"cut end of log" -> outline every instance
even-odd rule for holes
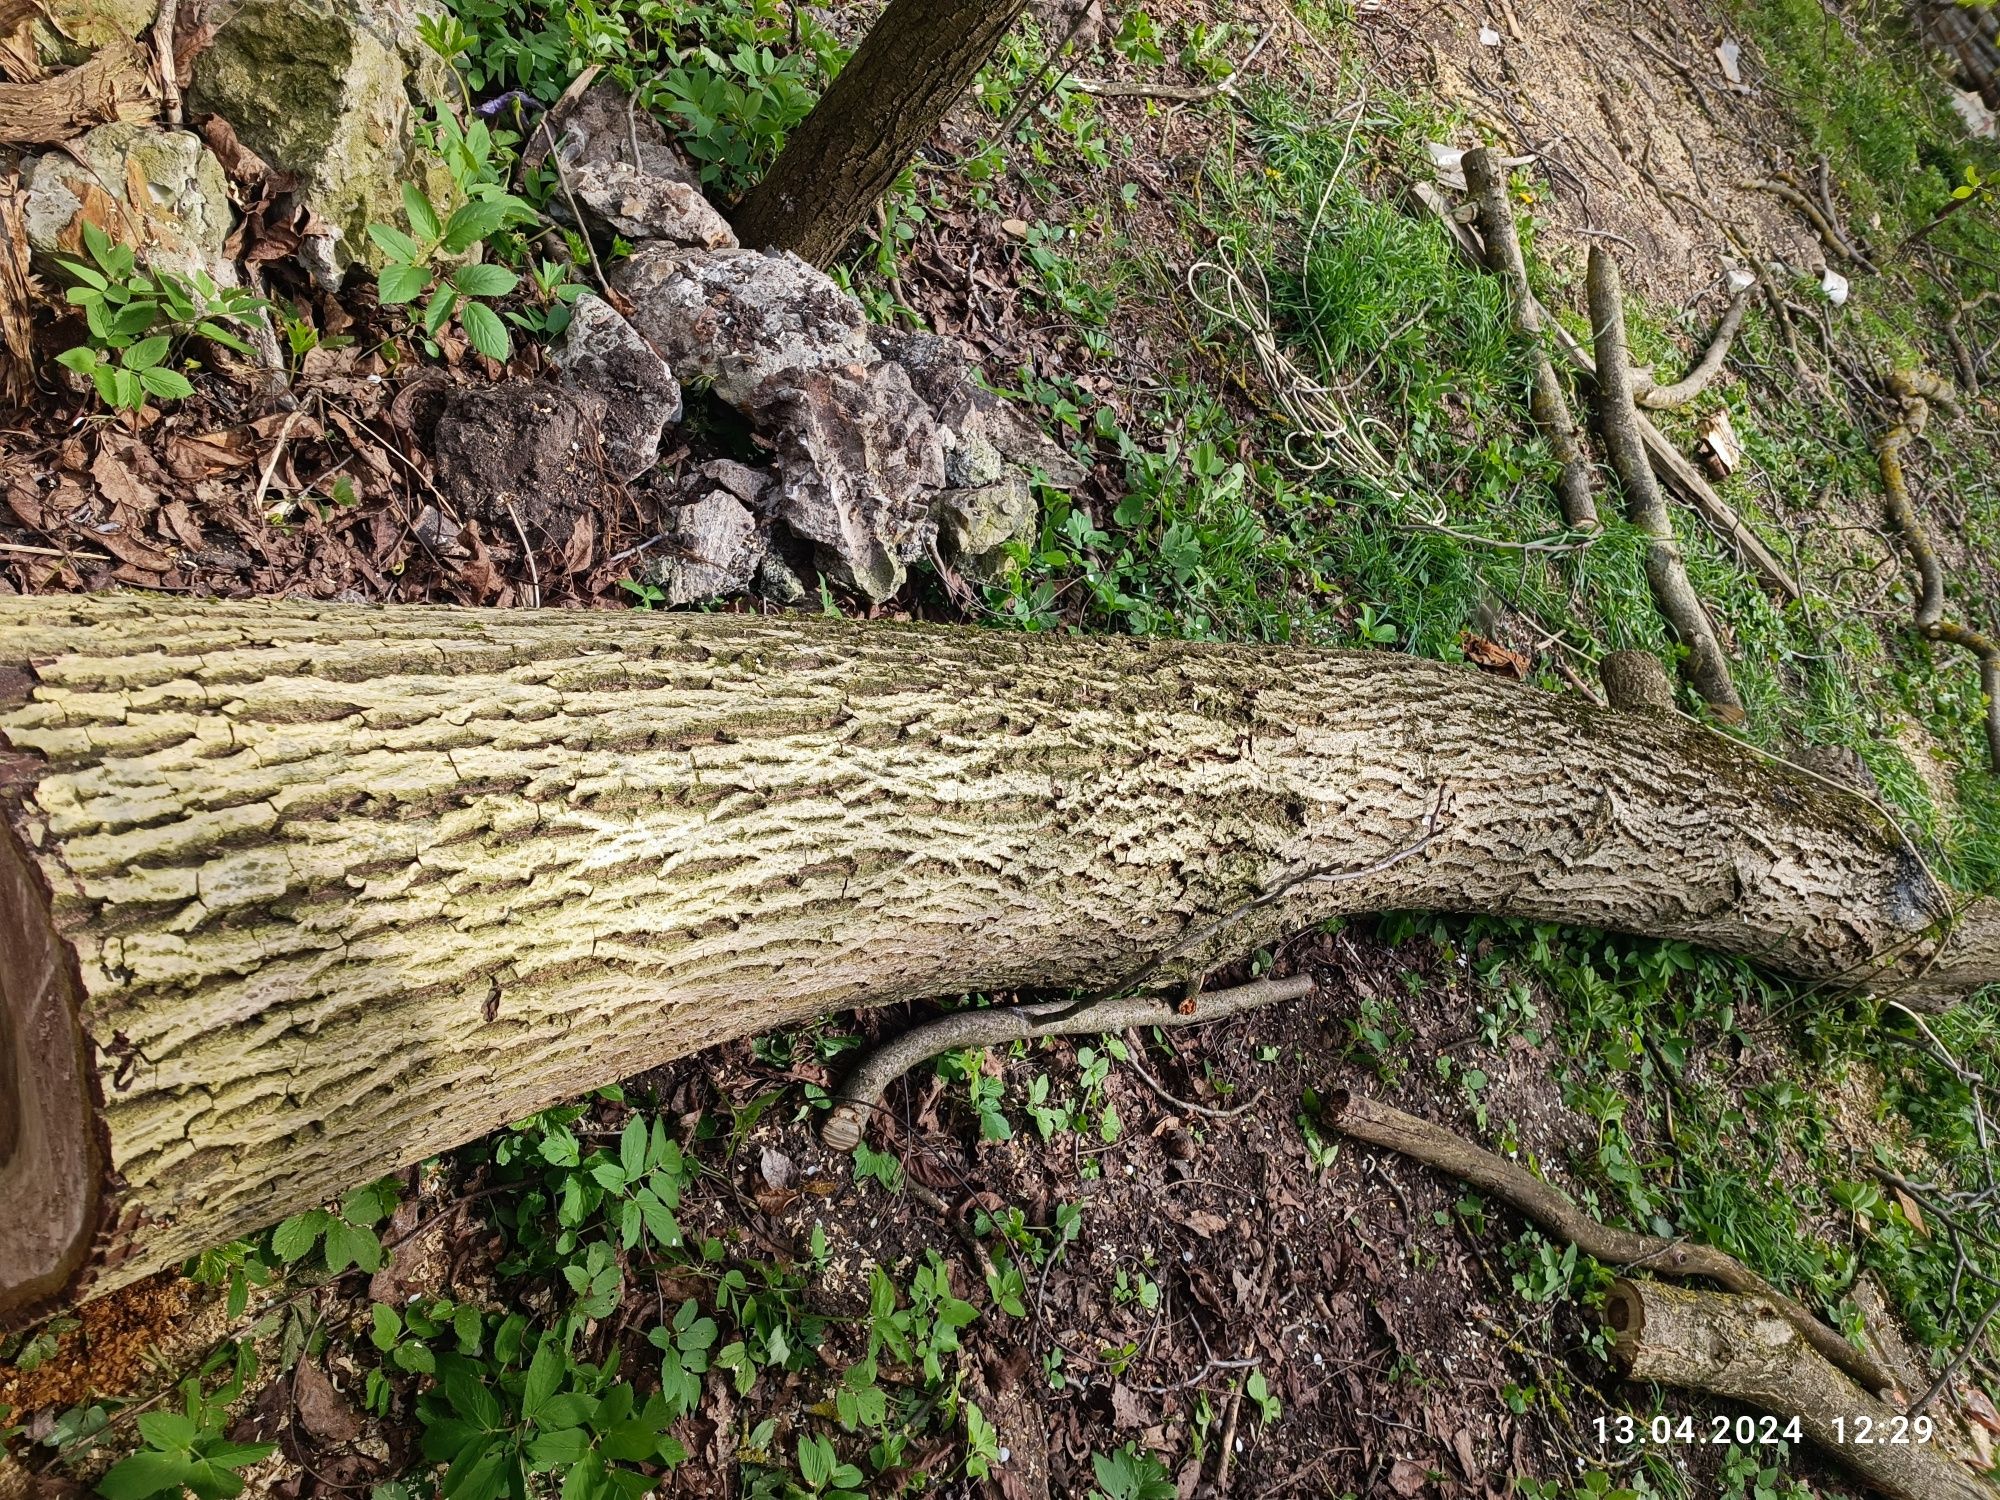
[[[101,1169],[77,1007],[81,984],[49,918],[49,896],[41,876],[12,833],[0,821],[0,1201],[8,1210],[0,1215],[0,1330],[23,1324],[59,1302],[78,1277],[89,1250],[101,1196]]]

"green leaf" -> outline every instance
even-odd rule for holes
[[[402,1324],[398,1314],[388,1305],[379,1302],[372,1305],[371,1312],[373,1323],[370,1337],[376,1348],[385,1352],[393,1347],[401,1332]]]
[[[150,1412],[138,1416],[137,1425],[146,1443],[157,1450],[190,1450],[200,1435],[200,1428],[191,1418],[180,1414],[169,1412]]]
[[[122,369],[112,370],[105,366],[99,374],[109,374],[114,392],[112,404],[122,409],[135,412],[143,408],[146,400],[144,390],[137,375]]]
[[[525,205],[511,197],[469,201],[455,212],[444,228],[442,245],[450,254],[460,254],[502,228],[526,215]]]
[[[197,323],[196,332],[215,343],[247,357],[254,357],[255,351],[247,342],[209,319]]]
[[[378,281],[378,301],[385,306],[406,305],[421,296],[431,280],[429,270],[421,265],[391,264],[383,270]]]
[[[78,346],[64,351],[55,358],[57,363],[79,374],[90,375],[100,361],[98,352],[86,346]]]
[[[460,292],[471,297],[496,297],[505,296],[516,288],[520,279],[516,273],[502,266],[483,263],[462,267],[452,275],[451,281]]]
[[[527,1373],[521,1400],[523,1419],[536,1421],[542,1410],[559,1385],[566,1361],[555,1337],[544,1337],[536,1351]]]
[[[140,371],[139,378],[144,388],[153,395],[165,400],[184,400],[195,392],[187,378],[178,372],[162,368],[153,368]]]
[[[222,1442],[209,1446],[204,1453],[205,1460],[213,1465],[229,1468],[245,1468],[261,1462],[276,1451],[276,1445],[268,1443],[257,1443],[245,1444]]]
[[[171,346],[171,338],[165,335],[156,335],[131,346],[122,356],[122,363],[126,368],[135,372],[147,370],[160,365],[167,355]]]
[[[621,1133],[619,1150],[620,1164],[625,1176],[629,1180],[638,1178],[646,1168],[648,1133],[645,1121],[636,1114]]]
[[[800,1438],[798,1446],[798,1466],[800,1474],[808,1486],[816,1490],[823,1488],[831,1477],[835,1462],[835,1456],[830,1443],[816,1435]]]
[[[98,1483],[97,1493],[109,1500],[146,1500],[164,1492],[179,1496],[185,1478],[194,1465],[186,1455],[141,1451],[115,1465]]]
[[[392,1358],[397,1367],[407,1372],[427,1375],[436,1373],[436,1358],[427,1346],[418,1342],[404,1342],[395,1348]]]
[[[477,352],[498,362],[504,362],[510,357],[512,350],[511,339],[501,318],[483,303],[474,301],[465,304],[460,315],[462,325],[469,341]]]
[[[388,225],[371,224],[368,229],[369,238],[391,261],[406,264],[420,264],[428,258],[423,248],[407,234]]]
[[[441,230],[437,213],[425,194],[412,183],[405,183],[402,187],[402,198],[406,214],[415,234],[427,241],[435,241],[440,238]]]

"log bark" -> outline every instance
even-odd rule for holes
[[[838,256],[947,112],[965,93],[1022,8],[1024,0],[893,0],[810,114],[790,136],[769,173],[744,199],[733,217],[739,239],[748,248],[790,250],[822,268]]]
[[[1100,988],[1167,952],[1189,973],[1321,918],[1388,909],[1484,911],[1687,939],[1827,983],[1893,985],[1932,1003],[2000,977],[2000,920],[1991,901],[1955,904],[1873,804],[1674,716],[1610,711],[1466,670],[1402,657],[801,620],[265,604],[106,596],[0,599],[0,1203],[0,1324],[77,1294],[104,1291],[557,1101],[693,1050],[844,1007],[979,990]]]
[[[99,49],[84,63],[66,72],[23,83],[0,83],[0,145],[45,145],[63,141],[107,122],[155,120],[160,110],[160,86],[145,55],[135,42],[123,38]]]
[[[1718,1395],[1786,1419],[1797,1415],[1804,1433],[1823,1453],[1845,1466],[1890,1500],[1994,1500],[1998,1492],[1931,1443],[1889,1441],[1900,1430],[1896,1411],[1868,1394],[1803,1342],[1795,1328],[1766,1299],[1685,1290],[1657,1283],[1620,1280],[1608,1297],[1606,1315],[1614,1337],[1613,1355],[1628,1378]]]
[[[1741,723],[1745,714],[1709,613],[1690,583],[1671,521],[1641,437],[1625,330],[1621,284],[1615,260],[1601,247],[1592,245],[1588,258],[1588,299],[1595,336],[1598,423],[1605,449],[1626,493],[1628,520],[1649,538],[1643,566],[1658,609],[1688,650],[1687,673],[1691,684],[1716,713],[1729,722]]]
[[[1506,284],[1515,333],[1530,346],[1533,368],[1531,413],[1560,467],[1556,490],[1566,525],[1573,530],[1594,531],[1600,527],[1592,491],[1591,466],[1581,444],[1576,425],[1543,340],[1544,314],[1529,280],[1513,212],[1507,197],[1507,174],[1491,148],[1482,147],[1465,153],[1463,166],[1484,245],[1487,268]]]

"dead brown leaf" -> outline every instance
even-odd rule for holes
[[[293,1379],[293,1399],[300,1423],[313,1438],[324,1444],[342,1444],[353,1441],[362,1431],[361,1420],[351,1404],[341,1396],[325,1373],[313,1361],[301,1360],[295,1368]]]
[[[1387,1477],[1389,1486],[1400,1496],[1409,1497],[1418,1495],[1428,1484],[1428,1471],[1422,1466],[1405,1459],[1397,1459],[1391,1468]]]
[[[1155,1415],[1150,1405],[1122,1381],[1114,1382],[1111,1394],[1114,1428],[1134,1430],[1142,1429],[1154,1423]]]
[[[142,524],[157,507],[159,497],[156,491],[141,482],[113,448],[108,439],[101,443],[91,468],[92,477],[96,480],[101,496],[115,506],[125,508],[130,514],[127,518],[135,525]]]
[[[1531,663],[1523,655],[1481,636],[1468,633],[1462,637],[1461,645],[1467,660],[1484,671],[1523,680],[1527,677]]]

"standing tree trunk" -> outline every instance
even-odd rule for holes
[[[1023,7],[1023,0],[893,0],[804,122],[791,135],[769,173],[745,198],[733,218],[740,241],[749,248],[792,251],[821,268],[836,258],[950,108],[965,92]]]
[[[75,1294],[107,1290],[577,1093],[694,1050],[845,1007],[978,990],[1104,986],[1165,952],[1198,968],[1330,915],[1396,909],[1486,911],[1689,939],[1822,981],[1917,981],[1935,998],[2000,977],[2000,923],[1982,901],[1951,925],[1948,899],[1873,805],[1673,716],[1611,711],[1410,657],[755,618],[223,603],[114,597],[0,599],[0,1239],[0,1326]]]

